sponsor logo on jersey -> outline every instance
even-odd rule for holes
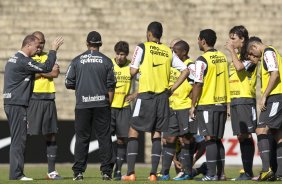
[[[34,65],[30,62],[28,62],[28,65],[33,68],[40,71],[42,71],[44,70],[38,67],[39,66]]]
[[[101,56],[94,56],[90,54],[84,54],[86,55],[81,55],[80,58],[80,63],[84,64],[91,63],[103,63],[103,60]]]
[[[236,73],[234,72],[230,74],[229,77],[229,78]]]
[[[11,98],[11,93],[4,93],[3,96],[3,98]]]
[[[227,100],[227,96],[224,96],[220,97],[214,97],[214,102],[226,102]]]
[[[150,46],[150,53],[153,55],[157,55],[167,57],[169,57],[169,54],[167,50],[163,50],[156,46]]]
[[[139,51],[139,47],[138,45],[135,49],[134,53],[132,58],[131,65],[134,65],[134,63],[136,59],[137,55]]]
[[[97,96],[92,96],[88,95],[90,96],[82,96],[82,102],[88,102],[101,101],[105,100],[105,95],[100,95],[102,96],[96,95]]]
[[[230,91],[230,94],[233,95],[240,95],[240,91]]]
[[[211,56],[210,57],[210,58],[213,64],[224,63],[222,62],[227,62],[225,57],[223,56],[213,55]]]
[[[124,86],[125,85],[121,85],[119,86],[114,87],[116,88],[116,89]]]
[[[223,72],[224,74],[224,71],[216,74],[217,77],[221,75]]]
[[[9,57],[8,62],[12,63],[16,63],[18,58],[19,57],[14,56],[10,58]]]
[[[157,67],[164,64],[165,63],[157,64],[153,63],[153,67]]]

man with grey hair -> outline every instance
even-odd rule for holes
[[[32,88],[35,76],[34,77],[35,73],[47,73],[51,71],[56,61],[56,52],[63,43],[63,37],[58,37],[53,41],[51,50],[49,51],[48,58],[44,64],[35,61],[30,57],[34,56],[40,47],[40,40],[36,36],[32,35],[27,35],[23,41],[21,50],[17,52],[14,56],[10,57],[7,62],[5,67],[4,82],[3,96],[4,100],[4,108],[8,121],[10,128],[11,139],[10,154],[10,180],[34,180],[31,178],[29,178],[24,175],[24,155],[27,133],[27,128],[28,124],[27,119],[27,108],[29,104],[30,98],[32,92]]]

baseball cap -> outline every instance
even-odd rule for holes
[[[94,43],[100,44],[98,43],[102,44],[101,36],[98,32],[94,31],[90,31],[92,32],[89,32],[87,38],[87,42],[92,44],[92,43],[96,44]]]

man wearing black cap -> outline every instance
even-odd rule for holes
[[[86,42],[88,50],[74,58],[68,68],[66,75],[65,85],[67,89],[72,89],[76,91],[75,123],[75,129],[76,139],[74,156],[75,162],[72,168],[74,173],[74,177],[73,180],[83,180],[83,172],[86,170],[88,153],[90,138],[91,138],[92,124],[94,127],[96,136],[99,143],[99,154],[101,161],[101,165],[100,169],[102,173],[102,180],[111,180],[112,169],[115,161],[112,155],[113,151],[110,128],[111,118],[110,106],[112,101],[116,82],[113,70],[113,65],[111,59],[98,51],[102,44],[101,36],[97,31],[93,31],[88,34]]]

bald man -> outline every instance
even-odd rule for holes
[[[166,144],[163,145],[163,158],[161,176],[158,177],[158,180],[170,180],[169,172],[172,160],[176,152],[176,141],[179,136],[181,140],[181,151],[185,156],[182,160],[182,165],[184,169],[184,173],[180,176],[173,180],[185,180],[193,178],[192,173],[192,165],[193,161],[194,147],[193,134],[197,134],[197,127],[195,123],[191,121],[189,123],[189,109],[191,106],[191,99],[188,97],[192,89],[193,82],[193,78],[186,80],[173,92],[169,99],[170,109],[169,126],[168,130],[163,132],[163,136],[166,140]],[[182,40],[175,39],[171,43],[173,51],[178,57],[187,67],[192,75],[195,66],[193,62],[188,55],[190,47],[188,43]],[[169,85],[173,85],[180,74],[180,72],[173,68],[171,68],[170,73],[170,78]],[[191,83],[188,81],[191,80]]]
[[[178,42],[182,40],[180,38],[177,38],[173,39],[170,43],[170,49],[173,49],[173,46]]]
[[[27,118],[29,125],[27,131],[28,135],[44,135],[46,139],[46,148],[48,167],[47,179],[55,180],[62,179],[62,178],[58,173],[55,168],[55,164],[57,152],[57,146],[55,136],[58,130],[57,125],[57,112],[55,102],[55,85],[53,79],[58,77],[60,73],[59,66],[56,62],[51,72],[47,73],[38,73],[35,75],[35,79],[33,91],[29,105],[27,113],[28,114]],[[39,40],[40,45],[36,53],[36,55],[31,58],[40,63],[45,63],[48,57],[47,53],[43,51],[45,44],[45,37],[43,33],[39,31],[35,31],[32,35],[36,36]]]

